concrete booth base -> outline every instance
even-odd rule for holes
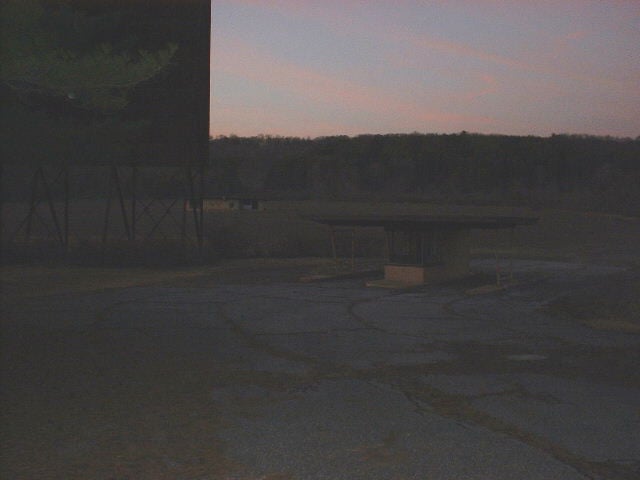
[[[463,277],[469,273],[467,269],[465,272],[458,271],[456,272],[448,271],[444,265],[417,266],[407,265],[398,265],[388,264],[384,266],[384,279],[391,282],[401,283],[409,285],[414,285],[435,283],[456,278]]]

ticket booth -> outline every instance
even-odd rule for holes
[[[465,275],[468,273],[469,257],[469,246],[470,230],[462,228],[439,228],[435,226],[413,226],[395,227],[389,226],[385,228],[387,242],[388,258],[384,268],[385,279],[405,283],[427,283]]]
[[[380,227],[384,229],[386,236],[387,259],[384,268],[384,280],[388,282],[409,285],[423,284],[463,277],[469,273],[471,230],[476,229],[513,229],[519,225],[529,225],[538,221],[534,216],[483,215],[390,215],[386,214],[374,215],[331,215],[306,217],[314,221],[328,225],[332,230],[336,227]]]

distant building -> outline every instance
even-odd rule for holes
[[[207,211],[243,210],[250,211],[261,211],[265,209],[265,202],[254,198],[233,198],[221,197],[223,198],[211,199],[204,199],[204,210]]]

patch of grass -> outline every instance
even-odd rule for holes
[[[442,205],[420,202],[336,201],[268,201],[264,211],[206,211],[204,224],[205,244],[202,257],[183,248],[179,231],[173,224],[163,225],[166,240],[155,239],[136,243],[115,241],[125,234],[115,227],[121,228],[121,222],[115,217],[107,251],[103,253],[100,240],[103,219],[95,213],[103,208],[100,201],[78,201],[74,205],[71,228],[72,242],[70,252],[63,255],[46,245],[47,230],[34,229],[29,248],[3,246],[3,261],[24,263],[47,262],[54,258],[61,262],[88,265],[129,265],[170,266],[216,262],[221,258],[234,258],[331,256],[331,244],[328,227],[303,219],[305,215],[342,213],[355,214],[478,214],[482,215],[534,213],[540,220],[536,225],[516,227],[512,245],[509,230],[475,230],[471,239],[475,255],[493,256],[496,248],[503,254],[512,253],[519,258],[550,260],[603,260],[623,265],[640,260],[640,251],[636,240],[640,235],[640,218],[590,212],[547,209],[530,212],[515,207]],[[385,255],[385,236],[381,229],[356,228],[356,257],[378,257]],[[7,232],[15,231],[26,214],[28,205],[23,204],[5,204],[3,222]],[[350,256],[352,241],[350,228],[336,235],[338,256]],[[143,239],[152,226],[141,220],[137,235]],[[190,249],[196,249],[191,240]],[[42,246],[35,245],[41,239]]]
[[[471,258],[494,258],[496,253],[502,263],[510,258],[522,260],[531,260],[554,261],[569,262],[575,260],[574,256],[557,252],[550,251],[540,248],[526,247],[522,246],[513,248],[472,248],[470,252]]]
[[[547,306],[547,310],[553,314],[576,321],[595,329],[640,334],[640,278],[629,279],[629,273],[612,278],[603,278],[600,285],[587,288],[564,296],[554,301]]]
[[[613,318],[600,318],[598,319],[594,319],[583,321],[584,324],[592,328],[600,330],[611,330],[623,332],[640,334],[640,322],[634,322],[629,320]]]
[[[124,288],[152,284],[179,278],[201,275],[206,271],[207,267],[195,268],[170,269],[130,268],[101,268],[62,266],[49,267],[43,266],[9,266],[0,268],[0,282],[3,297],[8,299],[15,298],[27,298],[39,296],[58,294],[88,292],[114,288]]]
[[[183,267],[157,268],[145,267],[107,268],[60,265],[50,266],[22,265],[0,266],[0,297],[2,302],[25,299],[41,296],[75,293],[85,293],[109,289],[135,287],[153,285],[166,285],[196,287],[208,287],[229,281],[241,283],[268,281],[270,272],[295,272],[290,275],[292,279],[297,278],[296,270],[304,271],[332,264],[329,259],[312,257],[287,259],[283,258],[242,259],[225,261],[215,265]]]

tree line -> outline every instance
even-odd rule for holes
[[[553,135],[549,137],[461,134],[428,134],[337,136],[312,139],[281,137],[220,137],[211,139],[204,186],[206,197],[230,196],[291,200],[425,201],[442,203],[487,204],[574,208],[638,215],[640,211],[640,140],[576,135]],[[182,195],[184,187],[172,168],[148,165],[140,173],[139,183],[142,195],[164,198]],[[95,168],[90,161],[73,170],[72,195],[81,198],[102,198],[106,191],[106,167]],[[5,170],[4,195],[6,199],[21,201],[29,197],[32,167],[16,164]],[[53,156],[48,148],[44,155]]]
[[[579,135],[525,136],[485,135],[463,132],[456,134],[400,134],[320,137],[315,139],[264,136],[250,137],[222,136],[210,140],[210,190],[219,195],[240,195],[270,198],[327,199],[412,199],[455,202],[528,204],[534,206],[562,203],[569,207],[575,205],[593,209],[638,212],[640,205],[640,137],[633,139]]]

